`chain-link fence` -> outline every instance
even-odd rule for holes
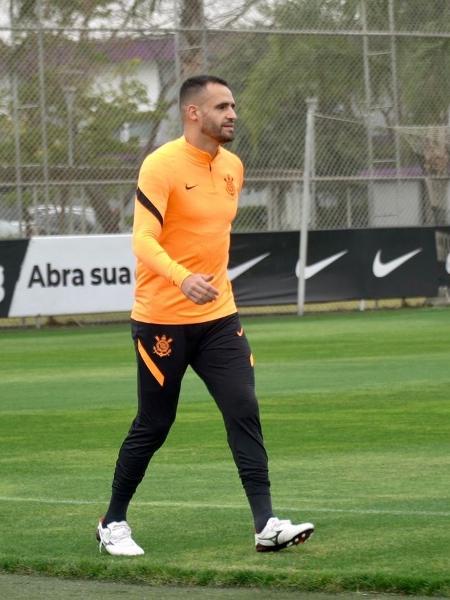
[[[446,0],[285,0],[231,3],[219,10],[215,1],[183,0],[176,2],[60,2],[3,0],[0,45],[0,238],[48,234],[129,232],[131,225],[135,184],[140,163],[148,152],[181,132],[177,108],[177,89],[185,75],[207,71],[226,78],[236,96],[239,118],[238,136],[232,146],[246,164],[246,183],[234,231],[296,230],[300,228],[305,151],[313,153],[311,228],[316,229],[448,224],[450,220],[449,191],[450,6]],[[305,148],[306,99],[314,97],[317,103],[313,144]]]

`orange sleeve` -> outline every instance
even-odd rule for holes
[[[172,259],[159,243],[165,213],[170,192],[170,180],[166,170],[157,156],[149,155],[145,160],[141,168],[138,181],[138,189],[135,204],[132,244],[134,254],[149,270],[164,277],[180,288],[185,278],[193,273]]]

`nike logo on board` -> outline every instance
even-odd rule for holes
[[[232,281],[247,271],[267,257],[271,253],[265,253],[232,268],[228,269],[228,276],[230,281]]]
[[[196,187],[198,187],[198,184],[190,186],[189,187],[186,183],[185,185],[185,189],[188,190],[190,190]]]
[[[373,262],[373,273],[375,277],[380,278],[385,277],[422,251],[422,247],[387,262],[382,262],[381,257],[381,250],[378,251]],[[348,253],[348,249],[335,254],[305,267],[305,279],[311,278]],[[231,282],[237,278],[270,255],[269,251],[232,268],[228,269],[228,276]],[[299,277],[299,262],[297,262],[295,272],[297,277]],[[450,254],[447,258],[446,270],[449,272]]]
[[[305,279],[311,278],[318,273],[339,259],[347,253],[348,253],[348,250],[345,250],[326,258],[316,262],[310,265],[305,267]],[[300,267],[299,262],[297,262],[296,269],[296,276],[299,277],[300,275]]]
[[[374,259],[372,268],[374,276],[378,278],[382,278],[385,277],[398,268],[403,264],[422,251],[422,248],[414,250],[397,258],[386,262],[382,262],[381,257],[381,250],[378,251]]]

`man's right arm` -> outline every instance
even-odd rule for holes
[[[138,187],[135,200],[132,246],[135,256],[151,271],[166,278],[180,288],[184,279],[192,273],[171,258],[159,242],[170,192],[170,182],[161,158],[149,155],[144,161],[141,167],[138,180]]]

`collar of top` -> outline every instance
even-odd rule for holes
[[[184,145],[186,151],[190,158],[195,162],[201,164],[208,165],[217,158],[221,150],[220,145],[216,154],[213,158],[211,154],[196,147],[187,142],[186,138],[183,136],[179,139],[181,139]]]

